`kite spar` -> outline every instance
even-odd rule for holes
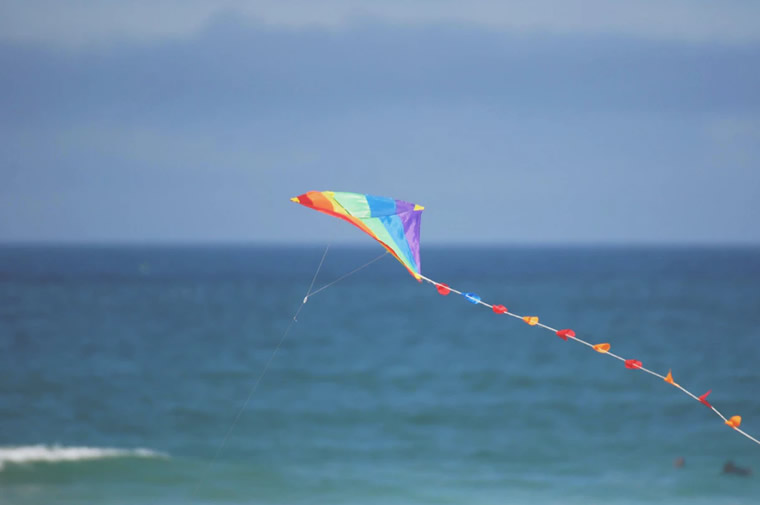
[[[497,314],[509,316],[521,320],[531,326],[539,327],[552,332],[564,341],[573,340],[601,354],[621,361],[627,369],[636,370],[650,374],[673,386],[710,409],[722,419],[726,425],[760,446],[759,440],[740,429],[742,418],[737,415],[727,418],[707,400],[712,390],[697,396],[674,381],[671,370],[665,376],[644,367],[641,361],[634,359],[627,359],[612,352],[609,342],[593,344],[582,339],[571,329],[556,329],[540,322],[538,316],[522,316],[509,311],[504,305],[486,303],[475,293],[460,291],[422,275],[420,267],[419,242],[422,206],[395,199],[348,192],[311,191],[291,199],[292,201],[313,209],[345,220],[356,226],[376,240],[406,268],[412,276],[420,282],[424,281],[436,287],[438,293],[445,296],[454,293],[464,297],[468,302],[487,307]]]

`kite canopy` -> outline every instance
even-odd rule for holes
[[[356,193],[324,191],[310,191],[290,200],[313,209],[345,220],[353,224],[382,244],[396,259],[402,263],[417,280],[421,281],[419,245],[421,213],[424,208],[422,206],[395,199]]]

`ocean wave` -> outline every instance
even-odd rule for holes
[[[0,471],[8,464],[20,464],[74,462],[88,460],[93,460],[117,458],[169,458],[168,454],[144,448],[127,449],[119,448],[83,447],[70,447],[55,445],[33,445],[31,446],[0,446]]]

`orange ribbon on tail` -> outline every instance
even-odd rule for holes
[[[609,343],[603,343],[599,344],[593,345],[593,349],[598,352],[603,353],[607,353],[610,349],[611,347]]]
[[[735,415],[737,416],[732,416],[729,420],[725,421],[725,424],[735,429],[739,428],[741,424],[742,419],[741,416]]]
[[[523,317],[523,319],[526,323],[532,326],[534,326],[538,324],[539,320],[540,319],[536,316],[527,316]]]
[[[674,386],[679,387],[681,387],[676,383],[675,383],[673,379],[671,370],[669,370],[667,375],[666,376],[663,380],[668,383]]]

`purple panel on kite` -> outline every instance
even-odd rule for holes
[[[419,243],[421,216],[421,211],[413,211],[413,206],[409,211],[398,214],[403,224],[405,237],[406,237],[412,256],[419,272],[421,272],[421,267],[419,247]]]
[[[399,200],[395,200],[396,208],[395,213],[400,214],[408,212],[412,212],[414,209],[414,204],[405,201]]]

